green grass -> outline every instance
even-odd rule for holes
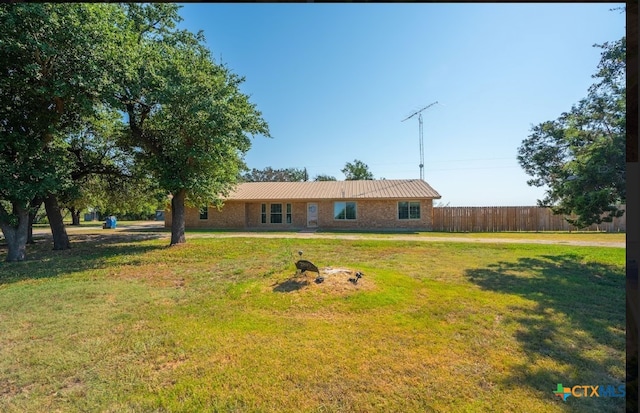
[[[159,411],[182,412],[204,411],[271,412],[411,411],[466,412],[620,412],[625,399],[571,397],[564,403],[552,394],[557,384],[574,385],[618,384],[624,382],[624,271],[625,249],[533,244],[482,244],[378,240],[226,238],[192,238],[187,245],[168,248],[166,238],[140,240],[98,232],[96,236],[73,235],[73,250],[53,252],[45,241],[30,249],[28,262],[0,265],[0,412],[78,411],[135,412]],[[312,277],[294,278],[294,253],[299,250],[317,266],[337,266],[361,270],[365,275],[358,286],[314,282]]]

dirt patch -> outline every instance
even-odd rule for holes
[[[85,384],[80,378],[76,377],[72,377],[64,381],[62,385],[58,390],[53,393],[54,396],[65,397],[81,397],[85,396],[87,388]]]
[[[0,397],[6,396],[10,396],[11,397],[16,395],[20,393],[21,391],[20,387],[14,382],[7,379],[4,379],[0,380]]]
[[[287,279],[271,285],[273,292],[284,293],[289,293],[297,291],[312,290],[322,290],[339,294],[363,290],[370,290],[376,288],[373,280],[365,274],[358,270],[347,268],[326,267],[319,269],[319,273],[308,271],[302,274],[298,273]]]

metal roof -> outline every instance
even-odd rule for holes
[[[319,200],[354,199],[441,199],[440,194],[436,191],[425,181],[418,179],[410,179],[408,180],[368,180],[346,181],[321,181],[299,182],[261,182],[241,183],[229,195],[226,200]]]

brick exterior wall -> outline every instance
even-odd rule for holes
[[[208,219],[200,219],[200,210],[196,208],[185,207],[185,228],[204,228],[227,229],[245,229],[245,206],[244,202],[228,202],[219,210],[215,207],[208,207]],[[165,210],[165,227],[170,228],[172,219],[170,209]]]
[[[322,229],[353,229],[374,230],[378,229],[382,230],[387,229],[406,229],[427,230],[431,229],[432,223],[432,199],[420,200],[420,220],[398,220],[398,202],[403,200],[350,200],[346,199],[343,201],[352,202],[356,202],[356,220],[335,220],[333,214],[334,208],[334,201],[322,201],[318,202],[318,227]],[[335,202],[340,202],[344,200],[336,200]]]
[[[309,201],[318,204],[318,229],[348,229],[379,230],[406,229],[426,231],[432,229],[433,203],[431,199],[421,199],[420,219],[404,220],[398,220],[398,202],[404,200],[358,200],[340,199],[335,202],[356,202],[356,220],[335,220],[333,215],[334,207],[334,201]],[[286,224],[286,202],[282,202],[283,224],[270,224],[270,202],[266,202],[267,224],[261,224],[261,202],[242,202],[230,201],[225,204],[219,212],[215,207],[208,208],[208,219],[199,219],[199,210],[195,208],[186,208],[186,228],[238,229],[291,230],[306,228],[307,221],[306,210],[308,202],[290,202],[292,209],[292,224]],[[168,209],[165,213],[165,227],[171,227],[171,213]]]

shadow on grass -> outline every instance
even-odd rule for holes
[[[91,269],[101,269],[124,264],[134,265],[141,260],[134,258],[147,252],[168,247],[168,245],[151,245],[144,243],[144,241],[163,238],[164,234],[139,234],[131,235],[116,233],[106,233],[104,234],[69,234],[72,249],[59,251],[52,251],[51,236],[38,237],[36,243],[27,246],[27,260],[20,262],[8,263],[0,260],[0,285],[12,283],[28,279],[36,279],[53,277]],[[0,259],[4,260],[8,249],[6,245],[0,245]],[[117,263],[109,263],[115,257],[125,257]]]
[[[124,227],[122,228],[116,228],[115,231],[116,234],[121,232],[124,233],[162,233],[166,234],[171,232],[171,228],[159,227]]]
[[[514,262],[500,262],[481,268],[465,270],[469,280],[486,290],[517,295],[536,303],[530,308],[514,308],[506,321],[516,324],[516,336],[528,359],[515,369],[510,377],[505,378],[505,384],[519,383],[533,387],[550,395],[556,383],[577,384],[617,384],[624,380],[624,357],[620,357],[618,351],[625,347],[625,280],[622,268],[595,263],[584,264],[578,255],[567,254],[563,255],[546,255],[534,258],[521,258]]]
[[[286,293],[299,290],[309,285],[309,281],[305,280],[300,280],[293,278],[291,278],[284,281],[278,283],[274,285],[273,292]]]

